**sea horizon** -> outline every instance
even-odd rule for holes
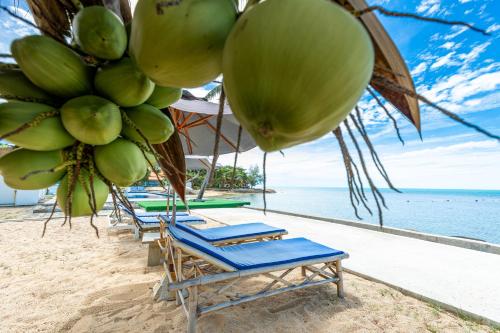
[[[386,201],[387,209],[382,209],[384,226],[392,227],[445,236],[470,238],[492,243],[500,244],[500,190],[464,189],[446,189],[400,188],[401,194],[385,187],[381,191]],[[271,187],[276,193],[266,193],[267,209],[277,210],[314,216],[357,221],[373,224],[379,224],[375,205],[369,189],[365,189],[372,215],[361,206],[357,207],[361,220],[356,217],[354,210],[349,199],[348,189],[340,187],[321,187],[279,186]],[[235,195],[234,199],[249,201],[252,207],[263,208],[263,197],[261,193]]]
[[[470,188],[431,188],[423,187],[419,188],[413,187],[395,187],[400,191],[420,191],[418,190],[427,191],[479,191],[496,192],[500,192],[500,188],[498,189],[492,189]],[[292,188],[302,188],[307,189],[311,188],[324,189],[338,189],[347,190],[349,187],[335,186],[297,186],[275,185],[266,185],[266,189]],[[388,187],[377,187],[379,190],[395,192],[395,191]],[[253,189],[262,189],[262,186],[257,186]],[[365,186],[365,191],[370,191],[369,187]]]

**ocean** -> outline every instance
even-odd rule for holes
[[[388,208],[383,210],[385,226],[393,227],[446,236],[460,236],[483,240],[488,242],[500,244],[500,191],[478,190],[448,190],[426,189],[399,189],[404,192],[400,194],[387,189],[380,190],[385,197]],[[275,189],[278,193],[266,194],[267,208],[271,209],[317,216],[358,221],[350,204],[348,190],[341,188],[314,188],[280,187]],[[364,208],[360,208],[361,222],[378,224],[375,204],[368,191],[367,195],[375,216],[370,216]],[[263,204],[262,194],[242,194],[231,198],[252,202],[250,206],[262,208]]]

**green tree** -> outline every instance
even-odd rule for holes
[[[256,165],[254,165],[249,168],[247,178],[248,176],[248,182],[251,188],[254,188],[255,186],[263,181],[263,175],[261,174],[260,173],[259,167]]]
[[[219,189],[242,188],[248,188],[253,187],[261,182],[262,182],[262,175],[260,175],[259,168],[256,166],[251,167],[248,171],[238,166],[234,171],[232,166],[222,166],[217,168],[214,174],[214,180],[211,187]],[[190,181],[194,189],[199,189],[203,182],[207,172],[206,170],[197,170],[199,171],[188,170],[187,175],[187,180]],[[232,178],[234,173],[234,179]]]

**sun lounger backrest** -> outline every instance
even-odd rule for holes
[[[168,229],[169,233],[178,241],[188,245],[193,248],[217,259],[231,266],[234,266],[233,261],[219,248],[197,237],[186,232],[181,230],[173,225],[169,224]]]
[[[119,208],[126,212],[128,214],[132,216],[136,215],[132,213],[134,212],[132,212],[126,207],[122,204],[120,203],[118,203]]]

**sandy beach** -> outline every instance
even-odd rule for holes
[[[41,239],[42,221],[6,222],[0,224],[0,332],[184,332],[186,323],[183,311],[172,303],[158,303],[151,298],[151,289],[162,273],[161,267],[146,268],[147,247],[138,241],[134,241],[131,234],[126,232],[106,232],[107,218],[99,218],[96,223],[100,231],[100,238],[96,237],[86,218],[73,219],[71,231],[68,225],[60,228],[61,218],[50,222],[45,238]],[[199,323],[199,332],[494,332],[494,329],[457,316],[432,305],[417,300],[385,286],[346,273],[346,299],[337,299],[334,286],[324,286],[297,291],[227,309],[202,317]],[[17,217],[28,217],[30,208],[0,208],[0,220],[11,220]],[[247,282],[249,289],[265,282],[255,279]]]

